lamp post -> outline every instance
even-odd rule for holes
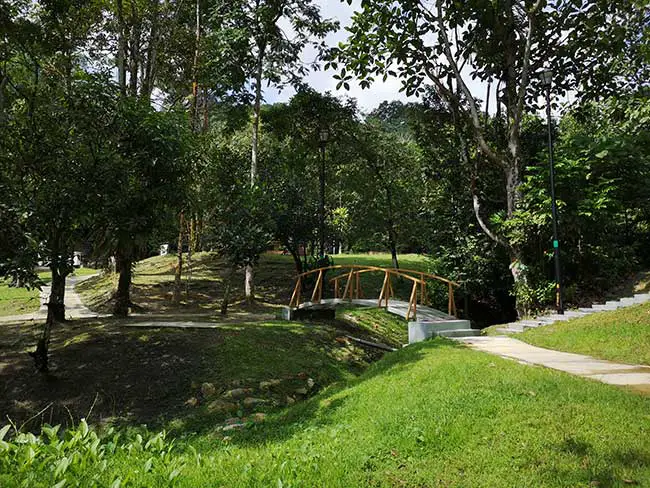
[[[322,128],[319,133],[321,162],[320,173],[320,194],[319,217],[319,257],[321,258],[325,256],[325,237],[324,233],[325,211],[325,147],[329,137],[329,132],[327,128]]]
[[[548,132],[548,146],[550,173],[550,181],[552,209],[553,243],[555,271],[556,293],[556,307],[558,315],[564,313],[562,296],[561,275],[559,247],[557,218],[557,207],[555,191],[555,181],[553,153],[553,147],[551,117],[551,108],[550,97],[553,73],[549,68],[541,73],[541,81],[545,89],[546,99],[546,108]]]

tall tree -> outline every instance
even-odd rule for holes
[[[127,316],[131,307],[130,290],[133,264],[148,253],[149,237],[159,228],[168,222],[177,211],[185,197],[186,182],[184,168],[184,162],[188,125],[184,116],[171,112],[156,112],[147,104],[131,99],[118,101],[115,115],[114,136],[110,146],[103,149],[109,158],[102,168],[102,177],[111,184],[94,190],[102,197],[101,213],[96,220],[96,240],[98,248],[107,256],[115,256],[119,277],[113,312],[115,316]]]
[[[483,158],[503,171],[506,191],[505,224],[514,217],[522,201],[521,183],[523,178],[521,128],[524,114],[536,105],[540,89],[537,73],[547,64],[553,67],[556,94],[565,93],[567,89],[578,89],[586,95],[593,95],[605,86],[618,86],[621,80],[611,74],[604,78],[603,71],[617,67],[606,59],[626,46],[629,39],[638,36],[638,6],[633,2],[614,3],[600,0],[579,3],[569,2],[547,5],[541,0],[514,0],[498,2],[436,0],[429,2],[383,1],[362,4],[362,10],[354,14],[347,42],[332,50],[330,66],[336,69],[340,63],[339,85],[345,86],[355,76],[361,79],[361,86],[368,87],[376,77],[399,76],[407,94],[422,94],[429,83],[455,115],[466,159],[470,156],[470,149],[461,127],[467,123],[471,128],[471,135]],[[488,236],[508,249],[515,288],[527,282],[525,257],[517,240],[509,234],[508,225],[492,229],[482,214],[478,194],[473,195],[476,220]],[[504,143],[499,145],[491,144],[487,136],[486,118],[482,116],[477,93],[472,93],[468,81],[470,76],[495,87],[498,113],[504,113]]]
[[[320,53],[325,48],[323,40],[327,33],[337,28],[337,22],[321,18],[319,7],[310,0],[239,0],[235,1],[220,1],[213,8],[211,41],[214,59],[224,59],[224,65],[236,65],[252,90],[252,130],[250,168],[250,186],[255,187],[258,177],[260,112],[263,95],[263,82],[279,87],[287,85],[299,86],[310,67],[302,62],[301,54],[306,46],[311,45]],[[247,265],[245,275],[245,292],[248,300],[254,300],[253,266]],[[313,66],[317,67],[318,54]],[[223,63],[215,63],[218,68]]]

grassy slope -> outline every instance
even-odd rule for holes
[[[53,330],[52,345],[53,376],[59,380],[33,374],[32,360],[25,352],[35,343],[41,324],[22,324],[19,330],[11,326],[0,329],[0,427],[8,417],[18,425],[32,418],[27,428],[38,430],[41,422],[69,424],[69,420],[87,416],[93,403],[92,422],[116,421],[120,424],[135,425],[145,423],[182,429],[199,424],[212,428],[238,412],[216,412],[207,408],[212,398],[203,398],[201,391],[201,383],[211,382],[219,392],[238,387],[253,388],[247,396],[264,398],[268,403],[241,410],[244,416],[256,411],[274,411],[286,404],[287,395],[299,400],[308,394],[296,394],[295,390],[306,386],[307,377],[314,380],[313,388],[308,388],[310,395],[333,382],[355,377],[380,355],[376,350],[365,350],[355,345],[337,341],[345,332],[329,325],[276,321],[224,324],[214,329],[191,329],[122,327],[120,320],[108,318],[99,320],[75,321]],[[259,382],[279,378],[282,383],[268,391],[260,389]],[[186,406],[186,400],[198,398],[198,406]],[[33,415],[45,408],[47,414],[43,417]]]
[[[375,340],[396,347],[400,347],[408,342],[408,330],[407,323],[402,319],[386,312],[382,309],[376,308],[367,308],[346,308],[337,310],[337,318],[352,324],[372,335]]]
[[[401,350],[373,365],[361,378],[331,387],[314,398],[268,417],[266,421],[240,432],[213,432],[176,438],[173,454],[137,448],[107,456],[108,466],[102,473],[91,465],[74,472],[71,466],[66,476],[86,487],[93,475],[106,487],[119,477],[127,486],[169,486],[175,470],[181,470],[173,486],[192,487],[287,487],[419,487],[438,486],[487,487],[648,486],[650,479],[650,399],[610,386],[573,377],[559,372],[526,366],[467,349],[439,339]],[[32,477],[31,487],[54,485],[52,474],[55,460],[43,465],[37,456],[32,469],[18,472],[22,463],[15,461],[2,481],[4,486],[18,486],[22,479]]]
[[[139,262],[135,268],[132,291],[133,301],[151,311],[165,312],[182,310],[184,312],[210,312],[218,310],[224,289],[224,281],[229,272],[218,257],[211,253],[198,253],[193,256],[192,277],[188,292],[183,294],[182,302],[178,307],[171,303],[174,280],[174,267],[176,263],[176,255],[157,256]],[[284,305],[288,304],[295,282],[295,270],[291,257],[277,254],[263,254],[255,271],[255,281],[256,293],[260,302],[269,305]],[[116,277],[105,276],[88,280],[77,287],[84,303],[92,309],[106,312],[111,310],[107,303],[116,285]],[[345,265],[353,264],[385,267],[391,264],[390,254],[339,255],[333,256],[335,264]],[[402,268],[431,271],[431,261],[424,256],[408,254],[399,257]],[[371,273],[363,276],[363,289],[368,297],[378,296],[382,285],[383,276]],[[235,311],[239,310],[239,304],[243,299],[243,271],[235,274],[231,291]],[[397,292],[408,297],[410,287],[408,282],[394,282]],[[183,278],[185,285],[188,275],[186,263]],[[338,273],[331,272],[328,279]],[[326,293],[332,294],[332,289],[327,289]]]
[[[608,312],[602,312],[545,327],[540,327],[515,336],[531,344],[546,348],[579,353],[610,360],[628,363],[650,365],[650,302],[639,306],[630,307]]]

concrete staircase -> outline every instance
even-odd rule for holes
[[[555,314],[539,316],[532,319],[526,319],[504,325],[495,329],[497,332],[510,334],[523,332],[528,329],[546,326],[561,321],[565,321],[603,311],[608,311],[631,306],[647,302],[650,302],[650,293],[636,294],[632,297],[626,297],[613,301],[607,301],[603,304],[594,304],[590,307],[565,311],[564,315]]]

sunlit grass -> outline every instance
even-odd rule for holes
[[[102,439],[102,459],[79,452],[67,471],[68,484],[88,485],[94,477],[102,487],[118,482],[134,486],[227,487],[413,487],[446,486],[489,487],[646,486],[650,477],[650,399],[618,388],[542,368],[535,368],[471,350],[440,339],[407,347],[377,362],[359,378],[342,379],[313,398],[268,415],[261,423],[248,423],[244,429],[222,432],[206,418],[205,425],[180,421],[174,424],[176,436],[152,441],[152,434],[140,429],[143,439],[133,433]],[[22,457],[4,459],[4,473],[0,477],[3,486],[15,487],[28,478],[32,487],[51,486],[60,480],[51,467],[70,454],[69,450],[36,450],[29,470],[22,469]],[[77,466],[77,458],[88,464]]]
[[[531,344],[546,348],[589,355],[599,358],[634,364],[645,364],[650,365],[650,303],[619,309],[614,311],[602,312],[571,320],[529,330],[516,336],[521,339]]]

